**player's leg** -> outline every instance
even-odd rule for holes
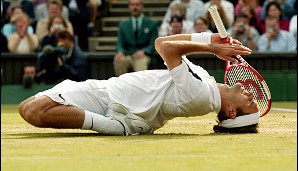
[[[125,133],[123,124],[118,121],[108,117],[78,108],[78,107],[67,105],[62,105],[54,101],[50,98],[46,96],[41,96],[37,98],[32,97],[22,102],[19,106],[19,112],[24,120],[33,125],[37,127],[63,128],[75,128],[89,130],[93,130],[103,134],[110,135],[124,135]]]

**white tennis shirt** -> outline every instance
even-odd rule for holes
[[[221,107],[221,100],[218,88],[217,87],[216,82],[213,77],[209,75],[205,69],[192,63],[183,55],[183,63],[170,71],[166,70],[148,70],[137,72],[124,74],[117,78],[110,78],[106,83],[106,88],[112,102],[119,103],[128,108],[133,113],[143,118],[151,124],[153,131],[163,126],[167,121],[176,117],[186,117],[204,115],[214,111],[218,113]]]

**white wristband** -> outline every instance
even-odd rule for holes
[[[213,33],[206,32],[203,32],[199,33],[192,33],[191,37],[191,41],[195,42],[206,43],[211,43],[211,37]]]

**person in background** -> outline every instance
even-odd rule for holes
[[[204,16],[203,11],[203,5],[204,5],[202,1],[200,0],[175,0],[171,1],[168,7],[165,15],[163,19],[163,23],[168,23],[170,20],[172,14],[171,11],[172,6],[173,6],[176,4],[183,4],[186,8],[186,12],[185,19],[193,22],[196,18],[200,16]]]
[[[24,13],[22,13],[14,16],[14,23],[16,26],[17,31],[16,32],[9,35],[7,39],[8,41],[8,48],[10,52],[14,53],[25,54],[35,52],[37,49],[39,44],[37,36],[35,34],[31,34],[28,32],[28,28],[30,24],[30,19],[28,15]]]
[[[35,28],[34,26],[35,21],[34,4],[29,0],[1,0],[2,2],[3,8],[1,11],[2,12],[1,19],[1,27],[5,24],[10,22],[11,10],[13,7],[18,6],[22,6],[23,11],[28,15],[31,21],[31,25]],[[2,11],[3,10],[3,13]]]
[[[269,16],[278,17],[280,22],[280,29],[284,30],[289,31],[289,21],[284,18],[283,17],[283,13],[282,8],[281,8],[279,3],[275,1],[271,1],[273,2],[269,2],[266,7],[266,16]],[[262,33],[266,32],[265,31],[265,23],[263,23],[262,28]]]
[[[235,15],[236,17],[238,13],[241,12],[245,13],[248,17],[253,16],[255,16],[250,18],[255,18],[253,22],[253,20],[250,21],[250,25],[254,26],[259,32],[260,34],[261,32],[261,28],[262,22],[261,15],[262,7],[259,2],[259,0],[238,0],[237,4],[235,6]],[[252,9],[253,13],[250,12]]]
[[[213,5],[216,5],[220,15],[222,18],[223,20],[223,17],[225,18],[226,22],[224,23],[226,28],[228,28],[232,26],[234,22],[234,15],[235,17],[234,11],[234,7],[233,3],[230,2],[226,0],[209,0],[208,2],[204,3],[203,17],[204,16],[206,17],[209,13],[208,8]],[[213,31],[214,33],[214,29],[210,29]],[[225,16],[224,17],[223,14],[224,13]],[[210,24],[212,23],[210,22],[209,22]]]
[[[187,10],[185,5],[182,3],[176,3],[178,4],[174,4],[171,8],[171,17],[175,15],[177,16],[177,15],[182,17],[182,24],[184,32],[189,34],[194,33],[193,23],[194,22],[186,19],[186,14]],[[168,28],[170,27],[169,25],[171,18],[170,19],[170,20],[163,23],[161,25],[159,29],[159,37],[168,35]]]
[[[36,82],[39,83],[43,82],[47,84],[54,84],[60,81],[65,79],[69,79],[79,81],[83,81],[90,78],[89,62],[87,57],[85,53],[81,50],[75,42],[73,37],[67,30],[63,30],[58,32],[57,37],[57,48],[50,45],[45,46],[39,54],[37,59],[38,69],[35,79]]]
[[[35,10],[36,18],[37,21],[45,18],[49,18],[48,5],[48,0],[45,1],[35,6]],[[64,5],[63,6],[61,15],[66,19],[69,19],[69,12],[68,8]]]
[[[62,4],[61,0],[49,0],[47,4],[48,6],[48,18],[45,18],[38,20],[36,29],[36,33],[38,37],[38,40],[41,41],[43,37],[49,33],[48,26],[49,18],[55,15],[62,15],[63,4]],[[67,24],[67,28],[70,34],[73,35],[73,26],[71,22],[69,20],[65,19]]]
[[[256,51],[257,49],[257,43],[260,36],[259,31],[258,33],[257,29],[252,26],[249,25],[249,20],[248,16],[243,13],[240,12],[236,17],[233,27],[228,29],[227,32],[231,34],[231,36],[240,41],[245,46],[249,48],[253,51]]]
[[[210,31],[209,28],[209,24],[206,19],[202,17],[198,17],[194,22],[194,29],[196,33],[207,32],[212,33],[211,29]]]
[[[261,52],[293,52],[297,51],[297,44],[295,39],[291,33],[287,31],[283,30],[280,29],[280,18],[275,17],[271,16],[267,16],[265,20],[266,32],[261,35],[258,41],[258,51]]]
[[[43,37],[43,38],[40,44],[39,49],[38,51],[40,52],[46,45],[50,45],[54,47],[56,47],[58,42],[57,37],[58,32],[61,31],[67,30],[68,25],[67,24],[65,18],[60,15],[53,15],[49,20],[48,27],[49,33]]]
[[[178,15],[173,15],[175,16],[172,16],[168,27],[167,30],[167,35],[170,36],[168,35],[181,34],[185,34],[185,30],[183,28],[183,24],[182,20],[183,21],[182,17]]]
[[[139,71],[148,69],[149,66],[152,61],[152,56],[155,54],[154,43],[155,40],[158,36],[157,22],[144,15],[143,12],[144,5],[142,0],[130,0],[128,5],[131,15],[131,17],[127,20],[119,22],[119,28],[117,36],[118,38],[116,45],[116,54],[114,57],[114,71],[116,76],[119,76],[130,71]]]
[[[216,5],[217,6],[217,10],[222,21],[225,28],[228,29],[230,26],[230,22],[228,17],[227,16],[226,10],[224,9],[220,2],[222,2],[219,0],[211,0],[211,4],[210,2],[205,4],[205,8],[209,9],[208,8],[212,5]],[[213,33],[217,33],[218,32],[214,22],[209,12],[206,12],[205,14],[205,18],[208,23],[209,23],[209,28],[207,28],[213,32]],[[233,20],[234,22],[234,19]]]
[[[293,15],[297,14],[297,10],[294,9],[294,5],[292,3],[294,2],[289,2],[294,0],[265,0],[263,4],[263,7],[260,15],[262,20],[263,21],[264,21],[267,15],[267,9],[266,9],[269,3],[273,2],[277,2],[279,5],[281,9],[282,13],[282,18],[288,21],[290,20]]]
[[[24,13],[24,12],[21,6],[14,6],[16,7],[12,7],[11,10],[10,18],[10,22],[4,25],[2,29],[3,34],[6,38],[7,37],[11,34],[17,31],[16,28],[15,21],[14,23],[15,17],[18,14]],[[34,30],[32,26],[30,25],[29,24],[27,32],[30,34],[33,34],[34,32]]]

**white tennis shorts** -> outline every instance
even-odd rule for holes
[[[106,83],[105,80],[96,80],[91,79],[81,82],[77,82],[69,80],[66,80],[56,85],[52,88],[36,94],[35,97],[37,98],[44,95],[50,97],[54,101],[64,105],[70,105],[75,106],[79,108],[103,115],[105,115],[107,110],[110,99],[105,87]]]

